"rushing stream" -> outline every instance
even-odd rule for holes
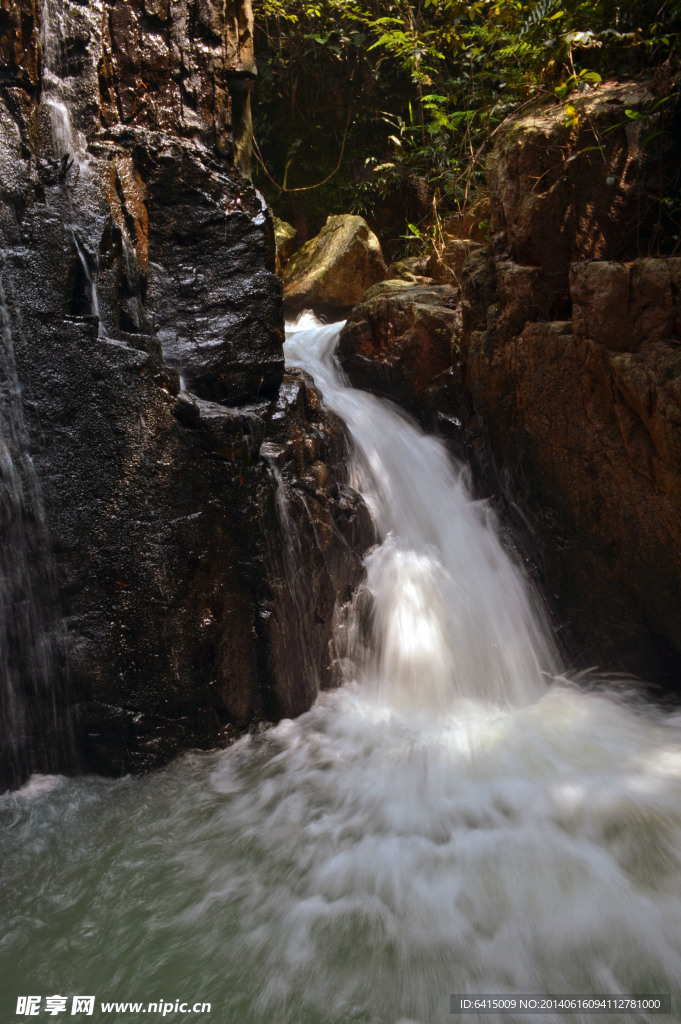
[[[19,994],[90,994],[101,1000],[211,1002],[212,1014],[171,1012],[163,1019],[229,1024],[386,1024],[450,1021],[450,993],[680,993],[681,977],[681,718],[565,682],[540,613],[501,545],[487,507],[469,500],[464,480],[439,445],[388,404],[345,386],[332,361],[338,326],[300,329],[289,335],[287,360],[312,372],[328,403],[347,423],[356,449],[354,481],[370,503],[382,541],[367,558],[367,587],[373,600],[372,636],[350,616],[345,686],[321,696],[312,711],[215,754],[188,756],[164,771],[138,780],[35,778],[20,792],[2,797],[2,1021],[12,1021]],[[95,1010],[94,1019],[127,1022],[147,1017]],[[646,1020],[646,1014],[623,1014],[607,1020]],[[525,1020],[522,1012],[498,1020]]]

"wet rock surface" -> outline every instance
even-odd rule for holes
[[[274,247],[270,216],[260,196],[246,182],[237,180],[215,165],[208,154],[175,145],[169,153],[164,138],[143,139],[137,162],[145,173],[149,223],[149,301],[154,310],[156,331],[166,364],[180,368],[188,388],[211,400],[234,402],[275,396],[283,375],[283,322],[278,284],[273,277]]]
[[[340,336],[337,355],[353,386],[393,399],[421,419],[425,412],[424,391],[436,376],[452,365],[452,349],[458,345],[461,322],[456,289],[447,285],[420,285],[396,278],[374,286],[366,293],[362,302],[352,310]]]
[[[285,312],[292,317],[306,309],[334,318],[341,318],[344,312],[360,300],[367,289],[384,279],[387,272],[379,241],[362,217],[351,215],[330,216],[319,234],[304,244],[291,258],[284,269],[282,277]]]
[[[360,554],[373,540],[366,506],[344,481],[345,437],[337,421],[327,415],[309,381],[283,376],[283,320],[271,218],[260,197],[235,167],[237,125],[232,86],[254,74],[248,5],[136,3],[98,5],[54,1],[45,6],[21,3],[0,21],[0,49],[6,60],[0,106],[0,270],[3,288],[3,345],[10,346],[18,384],[12,393],[25,426],[21,458],[34,464],[46,523],[45,573],[54,577],[56,612],[64,623],[52,688],[52,728],[72,720],[74,733],[70,755],[45,751],[34,735],[46,716],[33,716],[0,783],[17,783],[31,771],[88,768],[112,774],[158,766],[183,749],[219,745],[260,722],[300,713],[334,677],[333,620],[361,574]]]
[[[272,582],[260,612],[266,675],[273,679],[268,706],[269,715],[274,718],[296,714],[308,708],[319,690],[341,682],[332,627],[364,574],[360,556],[375,541],[373,523],[364,501],[346,483],[347,440],[344,427],[334,415],[325,410],[310,377],[302,371],[287,372],[271,415],[262,454],[275,482],[274,502],[281,540],[270,530],[267,554]]]

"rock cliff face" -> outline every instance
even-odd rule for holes
[[[451,327],[452,365],[412,396],[397,387],[410,344],[392,342],[390,390],[428,425],[437,424],[460,454],[471,460],[482,492],[506,496],[506,510],[516,521],[543,584],[571,664],[629,671],[678,691],[681,664],[681,259],[647,257],[657,247],[660,209],[654,198],[666,195],[679,165],[678,124],[644,146],[659,126],[660,96],[649,83],[602,85],[582,101],[579,126],[567,127],[561,108],[542,109],[511,123],[500,133],[488,164],[493,243],[487,246],[452,242],[451,273],[461,290],[460,321]],[[410,317],[394,309],[378,310],[376,298],[359,306],[350,317],[342,349],[344,364],[354,381],[372,384],[362,363],[368,338],[384,338],[389,326],[396,338]],[[400,306],[418,312],[418,287],[401,291]],[[643,116],[633,120],[624,113],[628,108]]]
[[[216,745],[257,722],[303,711],[333,676],[332,623],[362,571],[358,554],[372,539],[365,505],[344,483],[344,436],[307,379],[283,374],[281,291],[274,273],[274,241],[270,212],[236,165],[247,159],[248,86],[254,72],[249,5],[193,0],[132,0],[128,3],[24,0],[0,4],[0,251],[3,397],[0,541],[6,554],[21,536],[26,557],[7,555],[17,579],[0,594],[0,612],[20,604],[36,627],[5,626],[10,657],[0,684],[0,729],[5,740],[0,782],[19,782],[29,771],[83,767],[114,773],[158,765],[185,747]],[[31,644],[42,651],[38,670],[21,673]],[[290,574],[304,565],[308,589],[301,597]],[[40,580],[31,576],[38,551],[41,561]]]
[[[617,262],[575,263],[570,274],[571,318],[558,321],[528,321],[517,335],[491,336],[486,326],[470,333],[466,354],[466,382],[496,464],[506,466],[512,491],[533,522],[538,561],[574,650],[581,651],[585,661],[632,672],[675,689],[681,664],[681,378],[678,281],[681,260],[672,258]],[[627,296],[621,296],[622,276],[627,281]]]

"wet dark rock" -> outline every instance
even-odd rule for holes
[[[270,544],[268,556],[273,569],[271,588],[261,619],[267,670],[273,679],[270,710],[273,717],[296,714],[310,706],[318,691],[339,682],[332,631],[343,604],[349,601],[364,572],[360,556],[374,541],[373,523],[363,500],[344,482],[348,440],[341,422],[324,408],[309,376],[302,371],[287,373],[271,417],[263,454],[270,467],[276,487],[274,498],[280,531],[279,544]]]
[[[144,136],[132,149],[144,176],[149,220],[149,302],[153,304],[157,331],[167,364],[181,368],[187,387],[212,400],[235,402],[275,396],[283,373],[283,320],[279,285],[274,275],[274,245],[271,218],[262,201],[249,184],[216,168],[202,151],[179,144],[168,150],[164,137]]]
[[[341,333],[338,348],[338,358],[353,385],[391,398],[422,419],[425,410],[424,391],[434,378],[452,365],[452,350],[458,346],[461,323],[460,311],[457,307],[457,290],[447,285],[421,285],[394,278],[368,290],[362,302],[352,310]]]
[[[258,723],[305,711],[320,688],[336,681],[332,627],[362,573],[361,552],[373,541],[369,512],[345,480],[346,439],[337,419],[327,414],[309,380],[283,374],[283,319],[271,216],[251,184],[235,167],[238,125],[232,96],[239,91],[242,115],[253,65],[249,4],[141,2],[93,4],[67,1],[50,3],[54,46],[38,54],[41,6],[25,0],[0,16],[4,87],[0,101],[0,272],[3,288],[3,344],[11,354],[18,384],[12,391],[24,438],[16,459],[33,460],[44,510],[45,537],[32,544],[43,552],[45,577],[54,580],[52,615],[64,623],[51,691],[52,722],[74,720],[74,745],[68,754],[26,732],[15,772],[0,781],[17,783],[31,771],[85,768],[113,774],[158,766],[183,749],[221,745]],[[34,714],[33,734],[46,718]]]

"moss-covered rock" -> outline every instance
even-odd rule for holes
[[[360,301],[366,289],[385,278],[387,270],[378,239],[362,217],[351,215],[329,216],[321,232],[302,246],[285,267],[283,275],[283,290],[286,315],[294,315],[306,308],[322,313],[337,313],[348,309]]]

